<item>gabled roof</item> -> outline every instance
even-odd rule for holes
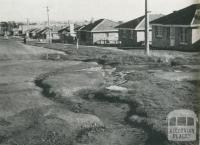
[[[197,9],[200,9],[200,4],[195,4],[191,5],[187,7],[177,11],[175,11],[172,13],[160,18],[155,20],[150,23],[152,24],[156,24],[173,25],[191,25],[193,19],[195,15]]]
[[[100,19],[96,21],[85,26],[80,30],[82,31],[92,31],[97,25],[101,23],[104,19]]]
[[[78,26],[74,28],[74,31],[77,31],[84,27],[85,26],[80,26],[76,25]]]
[[[30,33],[34,31],[35,30],[37,29],[35,28],[30,28],[32,29],[27,29],[29,30],[25,31]]]
[[[70,29],[69,26],[65,26],[67,27],[62,28],[59,30],[58,31],[59,33],[63,33],[61,32],[65,31],[69,32]]]
[[[117,28],[121,29],[120,28],[136,29],[138,26],[138,29],[142,29],[142,31],[145,27],[145,16],[140,16],[142,17],[139,17],[135,19],[124,23],[116,27]],[[149,17],[149,21],[152,21],[161,17],[165,15],[159,14],[150,14]]]
[[[61,26],[57,26],[55,25],[50,27],[53,33],[54,32],[58,32],[61,28]]]
[[[46,33],[49,29],[50,28],[46,27],[44,28],[38,32],[36,33],[38,34],[42,34]]]
[[[35,32],[36,33],[40,31],[42,29],[36,28],[30,32],[33,32],[31,33]]]
[[[144,16],[140,16],[142,17],[139,17],[135,19],[121,24],[116,27],[117,28],[128,28],[135,29],[138,25],[144,18]]]
[[[118,24],[119,23],[106,19],[100,19],[96,21],[87,25],[80,29],[80,31],[89,31],[94,32],[109,31],[117,31],[117,29],[115,28]]]
[[[62,33],[64,31],[70,32],[70,26],[67,26],[57,31],[60,33]],[[84,26],[80,26],[75,24],[74,27],[74,31],[76,31],[80,29],[80,28]]]

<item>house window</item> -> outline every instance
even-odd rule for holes
[[[127,36],[130,40],[131,38],[131,30],[127,30]]]
[[[161,38],[162,38],[162,27],[158,26],[156,26],[155,29],[155,33],[156,37]]]
[[[106,37],[108,38],[109,37],[109,33],[106,33]]]
[[[187,33],[187,29],[185,28],[181,28],[180,31],[180,37],[181,43],[186,43],[187,41],[187,37],[186,39]]]
[[[127,38],[127,31],[124,29],[121,30],[122,38]]]
[[[166,36],[168,40],[170,37],[170,27],[166,27],[166,30],[167,36]]]
[[[135,31],[131,30],[131,37],[129,38],[133,39],[134,37],[134,32]]]

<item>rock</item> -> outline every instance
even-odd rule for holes
[[[127,88],[113,85],[105,88],[112,91],[125,91],[125,92],[129,90]]]
[[[134,115],[130,117],[129,120],[133,123],[141,124],[142,123],[146,123],[147,121],[145,117],[141,117],[137,115]]]

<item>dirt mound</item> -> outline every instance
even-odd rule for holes
[[[0,142],[2,143],[11,145],[12,143],[21,144],[35,145],[35,143],[40,144],[55,145],[72,144],[73,140],[78,135],[82,132],[86,130],[91,130],[105,127],[104,126],[103,123],[97,116],[86,114],[79,114],[68,111],[68,112],[63,108],[56,106],[49,106],[42,108],[38,108],[27,110],[15,115],[10,117],[6,120],[10,124],[5,127],[0,126],[0,136],[5,139]]]

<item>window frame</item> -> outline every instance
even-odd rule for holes
[[[182,27],[180,30],[180,43],[183,44],[187,44],[187,28]]]
[[[134,31],[133,30],[129,30],[131,31],[130,34],[130,38],[133,39],[134,39]]]
[[[167,39],[170,39],[170,27],[166,27],[166,35]]]
[[[162,38],[163,36],[163,27],[161,26],[155,26],[155,34],[156,38]]]
[[[126,30],[125,29],[121,29],[121,33],[122,37],[120,38],[126,38]]]

